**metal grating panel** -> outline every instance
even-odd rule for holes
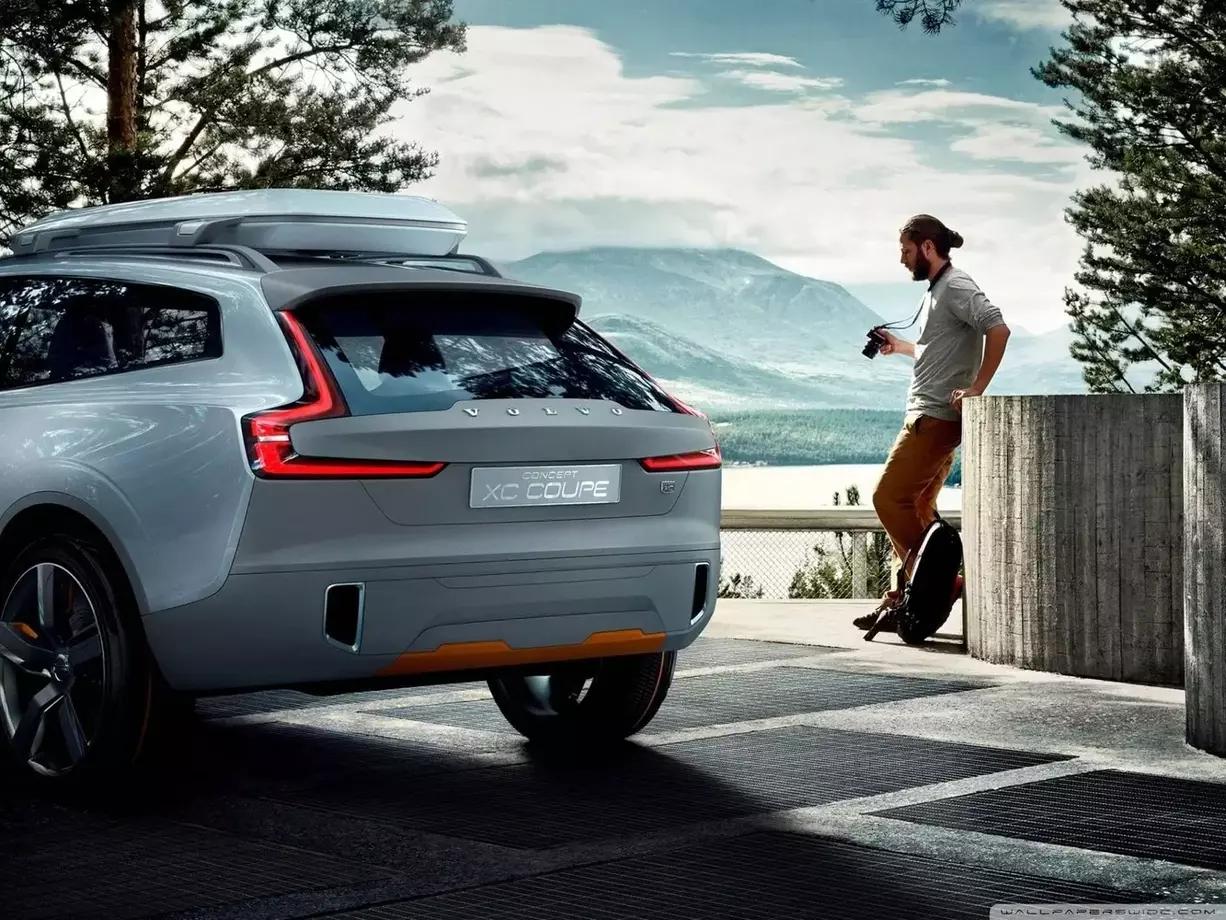
[[[783,666],[766,671],[703,675],[675,680],[662,707],[645,731],[650,733],[818,712],[977,689],[987,685],[962,681],[937,680],[854,673]],[[408,707],[380,710],[381,715],[490,731],[513,732],[491,699],[424,707]]]
[[[328,696],[320,696],[292,690],[271,690],[204,698],[199,699],[196,704],[197,713],[204,719],[215,719],[274,712],[281,710],[296,710],[330,706],[358,705],[371,700],[385,700],[398,697],[415,697],[428,694],[461,690],[486,689],[486,684],[473,682],[415,688],[366,691]]]
[[[386,871],[302,850],[252,842],[223,833],[151,819],[113,821],[76,814],[59,815],[52,826],[21,835],[0,850],[0,888],[4,893],[4,915],[29,920],[57,918],[127,920],[196,908],[217,907],[259,898],[352,885],[390,877]]]
[[[244,792],[302,787],[323,781],[333,782],[352,781],[373,772],[388,771],[404,779],[432,772],[455,772],[474,764],[461,753],[428,746],[408,744],[391,739],[320,728],[279,723],[237,726],[203,722],[182,743],[185,747],[183,782],[190,782],[195,793],[234,791]]]
[[[835,841],[789,833],[759,833],[692,849],[570,869],[539,876],[333,915],[338,920],[470,920],[479,916],[507,920],[675,920],[684,916],[706,920],[778,920],[782,918],[839,918],[843,920],[985,920],[993,903],[1138,903],[1152,898],[1089,885],[967,866],[926,857],[886,852]]]
[[[916,823],[966,830],[1144,858],[1153,858],[1226,871],[1226,784],[1186,780],[1109,770],[1101,770],[891,810],[879,814]]]
[[[677,671],[720,666],[726,666],[833,654],[847,651],[840,648],[794,644],[789,643],[708,637],[701,637],[691,645],[678,653]]]
[[[358,816],[398,822],[436,833],[521,848],[535,848],[670,829],[690,823],[826,803],[1055,761],[1063,757],[936,742],[893,735],[869,734],[800,726],[671,744],[653,750],[630,744],[603,755],[539,758],[531,763],[415,777],[410,786],[393,773],[367,775],[360,783],[322,784],[294,799]]]

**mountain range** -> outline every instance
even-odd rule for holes
[[[907,359],[883,357],[867,360],[861,353],[868,329],[886,321],[840,285],[791,272],[751,253],[735,249],[605,248],[544,252],[501,267],[508,277],[572,291],[583,296],[582,318],[679,397],[707,411],[815,408],[897,409],[904,403],[910,370]],[[1072,334],[1066,327],[1036,336],[1015,328],[1004,363],[992,386],[992,393],[1084,393],[1080,367],[1068,352]]]

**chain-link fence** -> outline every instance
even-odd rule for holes
[[[761,599],[852,599],[881,597],[891,584],[891,546],[872,510],[859,507],[834,507],[804,511],[726,511],[722,514],[720,596]],[[958,527],[960,516],[942,511],[943,515]]]
[[[809,598],[845,599],[881,596],[889,585],[889,545],[883,533],[853,533],[818,530],[726,530],[721,533],[721,596],[770,599]],[[863,570],[856,564],[860,553],[863,557]]]

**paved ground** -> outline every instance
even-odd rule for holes
[[[202,702],[181,754],[136,796],[97,805],[46,802],[10,781],[0,791],[0,916],[19,918],[153,917],[546,918],[986,917],[991,903],[1226,902],[1226,762],[1184,746],[1182,692],[1021,672],[969,660],[951,642],[910,650],[888,635],[867,646],[849,626],[847,605],[722,601],[708,635],[682,657],[674,689],[659,716],[633,745],[597,761],[534,755],[505,725],[481,685],[319,699],[285,691]]]

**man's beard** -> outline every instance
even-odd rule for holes
[[[918,281],[923,281],[928,279],[931,271],[931,264],[922,253],[917,253],[915,266],[913,270],[913,280]]]

